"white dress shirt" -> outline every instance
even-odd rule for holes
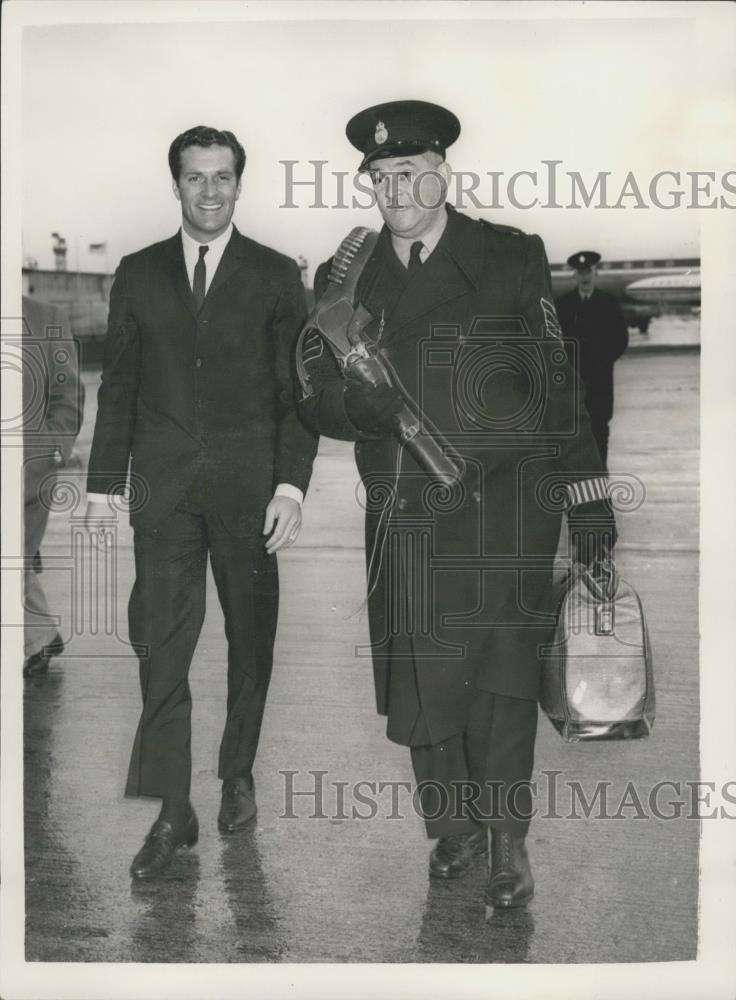
[[[216,272],[227,245],[232,235],[234,227],[232,222],[224,232],[207,244],[201,244],[195,240],[182,228],[181,233],[182,244],[185,264],[190,285],[193,289],[194,270],[199,257],[199,246],[208,245],[208,251],[204,258],[206,271],[205,288],[206,293]],[[290,483],[282,483],[277,485],[274,495],[287,497],[297,501],[301,505],[304,498],[303,491]],[[107,502],[107,494],[94,493],[87,493],[87,502]]]
[[[448,216],[446,210],[438,214],[437,218],[431,229],[420,237],[406,238],[398,236],[392,233],[391,239],[394,250],[402,264],[408,268],[412,244],[419,241],[423,244],[420,253],[420,261],[424,263],[436,247],[446,228]]]
[[[212,240],[208,244],[201,244],[193,238],[182,228],[181,235],[185,264],[190,286],[193,290],[194,270],[199,258],[199,249],[201,245],[208,245],[208,251],[204,258],[204,264],[206,269],[205,292],[209,290],[210,285],[228,243],[232,235],[234,227],[232,222],[224,233]]]

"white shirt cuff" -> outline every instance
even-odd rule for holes
[[[302,490],[288,483],[282,483],[277,485],[274,496],[284,496],[296,501],[301,505],[304,499],[304,494]]]
[[[603,477],[598,477],[591,479],[578,481],[574,483],[568,484],[568,494],[571,506],[575,506],[599,500],[604,500],[609,499],[609,484],[607,479]]]
[[[88,492],[87,495],[87,501],[97,503],[107,503],[110,495],[98,493]]]

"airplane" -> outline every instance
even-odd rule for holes
[[[652,318],[666,313],[685,312],[697,313],[701,309],[700,258],[602,261],[596,268],[597,277],[596,286],[618,297],[628,326],[637,327],[641,333],[646,333]],[[550,267],[554,297],[556,297],[575,287],[574,273],[566,263],[552,263]]]

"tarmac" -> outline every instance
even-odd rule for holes
[[[80,502],[52,514],[43,549],[45,587],[69,647],[45,676],[25,682],[26,960],[49,962],[306,962],[581,963],[683,961],[696,957],[699,826],[684,784],[698,779],[698,568],[699,356],[666,344],[656,352],[631,350],[617,364],[610,472],[636,475],[646,487],[642,504],[619,516],[618,570],[639,591],[648,619],[655,662],[657,719],[649,740],[567,745],[541,714],[537,750],[540,818],[534,819],[528,841],[537,894],[527,909],[485,916],[483,860],[464,879],[445,883],[428,878],[429,841],[408,799],[391,800],[412,777],[408,752],[385,739],[385,721],[375,714],[371,663],[353,653],[366,639],[362,512],[355,499],[357,479],[350,445],[325,439],[320,445],[298,545],[280,555],[281,603],[274,671],[255,770],[259,818],[245,833],[223,837],[216,828],[220,786],[216,776],[217,750],[224,719],[226,665],[223,623],[211,577],[207,617],[191,672],[193,699],[193,801],[202,826],[197,847],[179,854],[161,880],[131,883],[128,866],[157,813],[156,801],[124,799],[122,791],[140,704],[136,662],[127,644],[126,605],[133,578],[132,532],[121,517],[115,557],[104,572],[84,548]],[[663,780],[682,783],[680,816],[656,818],[649,797]],[[90,449],[98,374],[86,372],[87,410],[78,450],[83,465]],[[607,806],[586,818],[572,796],[577,781],[590,801],[599,782],[607,782]],[[664,788],[659,797],[661,815],[678,813],[675,792]],[[84,597],[103,589],[102,612]]]

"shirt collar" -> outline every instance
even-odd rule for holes
[[[399,237],[391,233],[391,239],[397,255],[401,259],[401,249],[408,249],[413,243],[418,241],[422,243],[427,252],[427,256],[433,252],[442,236],[447,225],[448,219],[448,213],[445,211],[438,215],[437,219],[431,230],[426,233],[420,238],[411,239]]]
[[[198,248],[202,245],[207,245],[212,252],[222,252],[232,236],[234,224],[231,222],[227,229],[219,236],[205,244],[193,239],[182,227],[181,232],[182,243],[184,251],[196,257],[198,254]]]

